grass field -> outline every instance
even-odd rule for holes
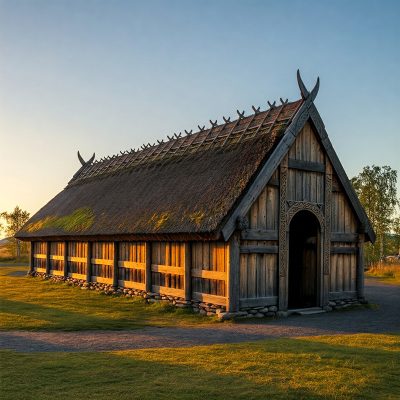
[[[5,400],[59,400],[70,399],[123,400],[172,399],[176,400],[279,399],[400,399],[400,336],[392,334],[355,334],[344,335],[262,340],[249,343],[173,348],[76,353],[58,352],[24,353],[5,350],[0,352],[0,399]],[[30,329],[34,330],[137,329],[146,325],[173,326],[215,322],[209,319],[160,305],[147,305],[143,301],[130,298],[112,297],[89,291],[24,276],[27,267],[0,267],[0,324],[2,329],[13,330]]]
[[[27,267],[0,267],[0,329],[5,330],[21,329],[28,330],[58,330],[119,329],[133,329],[147,325],[158,326],[172,326],[214,323],[213,319],[204,317],[164,304],[156,303],[147,305],[143,299],[107,296],[95,291],[84,290],[61,283],[55,283],[37,278],[25,277]]]
[[[112,399],[216,399],[400,399],[400,336],[359,334],[308,338],[267,340],[253,343],[205,346],[188,348],[138,350],[92,353],[19,353],[8,351],[0,353],[1,396],[3,400]]]
[[[369,277],[377,278],[383,282],[391,284],[400,285],[400,264],[384,264],[382,265],[378,264],[371,268],[366,272],[366,276]]]

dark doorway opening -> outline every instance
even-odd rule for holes
[[[318,271],[320,232],[320,227],[318,219],[310,211],[300,211],[292,218],[289,229],[289,281],[288,308],[301,308],[314,307],[318,305]]]

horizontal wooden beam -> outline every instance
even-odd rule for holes
[[[278,231],[276,230],[251,229],[250,229],[246,229],[241,232],[241,238],[244,240],[260,240],[264,241],[273,240],[278,240]]]
[[[145,284],[143,283],[133,281],[123,280],[118,280],[118,284],[120,287],[131,288],[139,290],[145,290]]]
[[[81,257],[69,256],[68,259],[68,261],[75,262],[80,262],[85,263],[87,262],[87,258],[85,257]]]
[[[272,178],[268,181],[267,186],[272,186],[279,187],[280,183],[278,178]]]
[[[162,273],[166,274],[183,275],[184,275],[184,268],[180,267],[164,265],[151,264],[151,271],[154,272]]]
[[[214,271],[198,269],[191,269],[191,273],[192,277],[207,279],[222,280],[226,280],[226,272],[224,271]]]
[[[70,273],[69,272],[68,276],[74,279],[77,279],[86,280],[86,274]]]
[[[129,261],[119,261],[118,264],[119,267],[121,267],[129,269],[134,269],[145,270],[146,265],[145,263]]]
[[[46,254],[34,254],[33,257],[37,259],[46,259]]]
[[[179,289],[166,287],[164,286],[152,285],[152,291],[153,293],[157,293],[167,295],[178,297],[184,297],[184,289]]]
[[[107,259],[103,259],[91,258],[91,264],[94,265],[108,265],[112,266],[114,264],[114,260]]]
[[[36,267],[35,270],[36,272],[40,272],[45,273],[46,272],[46,268]]]
[[[113,278],[108,278],[96,276],[91,276],[91,281],[94,282],[109,284],[113,284]]]
[[[64,260],[64,256],[62,255],[50,255],[50,259],[53,260],[59,260],[63,261]]]
[[[240,306],[241,307],[259,307],[264,306],[277,305],[278,303],[278,297],[276,296],[272,296],[268,297],[250,298],[243,298],[239,300]]]
[[[356,233],[339,233],[335,232],[337,233],[331,233],[331,241],[334,242],[357,242],[358,240],[358,234]]]
[[[50,275],[57,276],[64,276],[64,271],[62,270],[63,271],[55,270],[50,270]]]
[[[195,300],[197,300],[201,301],[205,303],[209,303],[219,305],[226,306],[227,301],[226,297],[208,294],[197,292],[193,292],[191,297]]]
[[[240,246],[240,253],[246,253],[269,254],[277,254],[279,250],[278,246]]]
[[[331,247],[331,254],[357,254],[358,250],[358,248],[356,247],[344,247],[335,246]]]
[[[325,165],[322,163],[317,162],[300,160],[289,158],[288,161],[288,167],[294,169],[313,172],[324,173],[325,171]]]
[[[356,299],[357,297],[357,292],[355,291],[342,291],[340,292],[331,292],[328,294],[328,298],[331,300],[347,299],[352,298]]]

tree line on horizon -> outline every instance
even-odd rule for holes
[[[370,220],[376,235],[376,242],[373,244],[369,243],[365,246],[366,264],[368,266],[374,265],[388,255],[400,255],[400,200],[398,196],[396,187],[397,181],[397,171],[388,166],[379,166],[374,165],[364,167],[362,171],[350,180]],[[12,212],[4,211],[0,213],[0,231],[4,230],[9,242],[14,257],[18,260],[29,251],[29,244],[16,239],[15,235],[29,219],[30,213],[22,209],[17,205]]]

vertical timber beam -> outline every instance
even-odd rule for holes
[[[152,255],[151,257],[152,249],[151,242],[146,242],[145,245],[146,262],[145,269],[145,288],[146,292],[151,292],[152,286],[152,281],[151,276],[152,278],[151,264],[152,260],[151,262]]]
[[[50,256],[51,242],[47,241],[46,244],[46,275],[49,275],[50,273]]]
[[[324,205],[324,227],[320,228],[324,230],[323,236],[322,263],[322,268],[323,272],[322,279],[323,280],[321,288],[322,290],[322,296],[320,296],[322,302],[321,306],[325,306],[328,305],[328,298],[330,275],[330,265],[331,231],[331,223],[332,201],[332,167],[328,157],[325,157],[326,161],[325,172],[325,182]]]
[[[92,244],[89,240],[87,243],[87,251],[86,270],[86,282],[90,283],[89,282],[91,281],[92,269],[92,265],[91,261],[92,257]]]
[[[279,168],[280,180],[279,194],[280,198],[279,203],[279,277],[279,297],[278,302],[280,311],[286,311],[288,306],[288,231],[289,229],[287,221],[287,191],[288,169],[288,156],[286,155],[282,161]]]
[[[358,243],[357,264],[357,280],[356,284],[357,290],[357,295],[359,299],[364,300],[364,236],[366,236],[362,233],[359,234]]]
[[[185,249],[184,254],[184,296],[186,301],[190,301],[192,296],[191,292],[191,270],[192,266],[191,247],[191,242],[186,242],[184,243]]]
[[[30,262],[29,269],[30,273],[33,273],[34,271],[34,243],[32,240],[30,243]]]
[[[114,242],[114,249],[113,268],[113,287],[116,288],[118,287],[119,273],[118,275],[119,270],[118,266],[119,258],[119,242]]]
[[[68,276],[68,242],[66,241],[64,241],[63,254],[63,261],[64,259],[63,268],[63,274],[64,278],[67,278]]]
[[[235,312],[239,311],[239,295],[240,282],[239,284],[240,276],[240,239],[239,232],[235,231],[232,235],[229,244],[229,260],[227,266],[227,304],[226,304],[228,312]]]

